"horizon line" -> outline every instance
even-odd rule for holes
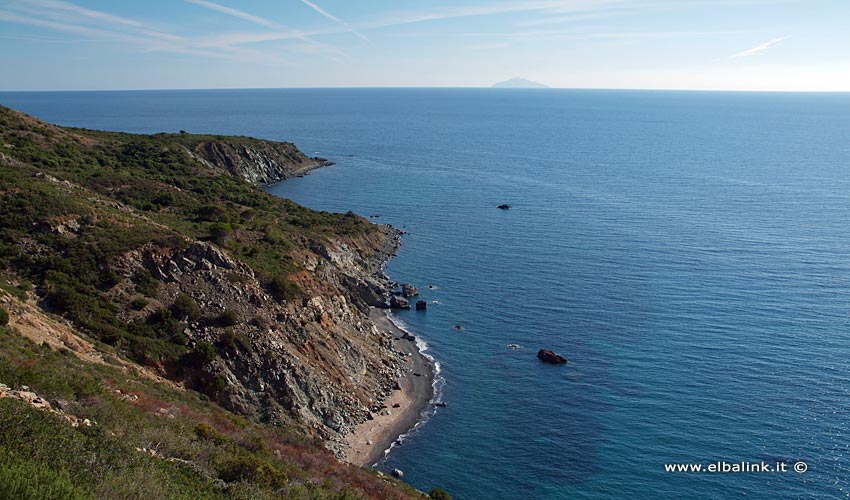
[[[36,90],[0,89],[0,93],[40,93],[63,92],[156,92],[183,91],[227,91],[250,90],[396,90],[479,90],[484,89],[496,91],[531,91],[586,90],[611,91],[686,92],[714,92],[731,93],[735,92],[760,93],[850,93],[850,89],[846,90],[787,90],[765,89],[742,89],[728,88],[720,89],[698,88],[666,88],[634,87],[566,87],[500,88],[491,86],[470,86],[301,86],[279,87],[210,87],[160,88],[100,89],[42,89]]]

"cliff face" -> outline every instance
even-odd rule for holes
[[[398,230],[373,224],[351,213],[339,215],[315,212],[267,194],[253,186],[275,182],[323,165],[323,160],[307,157],[291,144],[240,138],[214,139],[183,134],[148,136],[62,129],[0,107],[0,172],[4,179],[0,202],[0,269],[14,279],[32,282],[41,307],[68,319],[83,337],[113,346],[117,352],[186,387],[200,391],[224,407],[258,421],[297,426],[309,435],[333,440],[371,416],[402,375],[404,363],[392,347],[390,334],[379,331],[368,318],[369,306],[384,306],[390,285],[380,269],[399,244]]]
[[[379,331],[364,314],[373,298],[382,301],[389,285],[377,269],[398,242],[395,231],[383,228],[367,235],[338,239],[304,241],[305,246],[292,251],[293,258],[303,269],[290,276],[302,291],[300,296],[286,301],[273,298],[252,269],[209,242],[192,241],[184,248],[148,244],[116,257],[109,265],[122,280],[108,292],[111,303],[126,304],[138,296],[132,277],[147,271],[161,284],[144,309],[123,311],[124,322],[140,321],[175,302],[181,295],[190,297],[204,314],[202,318],[187,317],[183,329],[190,345],[212,344],[219,354],[199,368],[163,366],[163,370],[183,380],[189,386],[204,390],[210,378],[223,380],[223,388],[210,396],[228,409],[260,420],[300,424],[323,439],[332,440],[347,433],[353,426],[369,417],[403,374],[403,364],[392,348],[391,336]]]
[[[290,143],[234,138],[222,139],[224,140],[201,141],[194,148],[194,152],[202,159],[217,167],[221,168],[254,184],[260,186],[273,184],[291,177],[302,175],[310,170],[331,164],[326,160],[307,156]]]

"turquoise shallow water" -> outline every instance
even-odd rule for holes
[[[460,499],[845,498],[850,492],[850,140],[850,95],[594,91],[395,90],[379,89],[51,93],[0,93],[0,103],[61,124],[138,132],[178,131],[242,134],[293,141],[306,152],[330,158],[338,164],[270,188],[272,192],[318,209],[357,212],[407,229],[406,243],[387,269],[394,279],[416,283],[431,304],[427,313],[403,312],[397,318],[425,340],[442,366],[444,408],[409,435],[379,467],[403,469],[408,482],[425,490],[439,484]],[[806,461],[808,473],[678,474],[664,472],[663,463],[721,461]],[[572,360],[567,366],[542,365],[534,356],[541,346],[554,349]],[[511,211],[496,210],[502,202],[515,206]],[[507,343],[520,343],[525,349],[507,350]]]

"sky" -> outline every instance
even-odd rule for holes
[[[0,0],[0,90],[72,90],[319,87],[480,87],[520,76],[552,87],[589,88],[808,91],[850,91],[850,0],[267,0]]]

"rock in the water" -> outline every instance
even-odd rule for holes
[[[402,293],[404,297],[411,297],[418,296],[419,292],[418,288],[408,283],[404,283],[406,284],[402,284]]]
[[[440,407],[447,407],[447,403],[443,402],[444,401],[440,401],[436,403],[435,402],[435,406]]]
[[[502,204],[497,207],[498,209],[507,210],[512,208],[512,206],[508,204]]]
[[[567,363],[567,359],[557,354],[550,350],[542,349],[538,352],[537,356],[541,361],[554,364],[562,364]]]
[[[416,302],[415,309],[418,311],[423,310],[423,311],[427,309],[427,302],[423,300],[420,300]]]
[[[396,468],[391,471],[392,475],[397,478],[402,478],[404,475],[403,471],[399,469]]]
[[[390,307],[394,309],[410,309],[410,305],[408,300],[404,298],[396,296],[392,296],[390,300]]]
[[[459,324],[454,326],[455,330],[457,330],[459,331],[464,329],[463,325],[462,325]]]

